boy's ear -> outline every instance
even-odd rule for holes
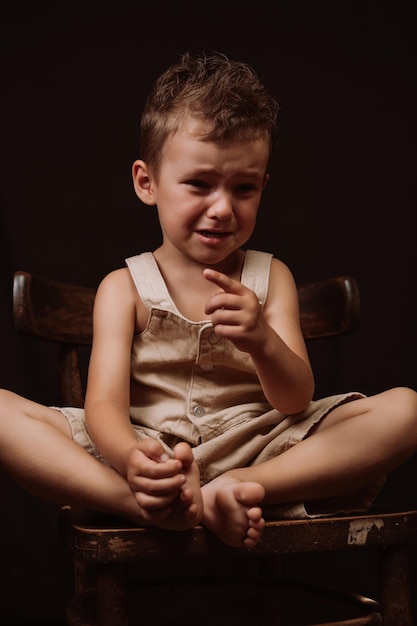
[[[148,167],[144,161],[140,160],[136,160],[133,164],[132,171],[133,182],[135,191],[140,200],[146,204],[152,206],[156,204],[156,202],[153,191],[152,179]]]
[[[268,182],[270,177],[269,173],[266,173],[264,179],[263,183],[262,190],[264,190]]]

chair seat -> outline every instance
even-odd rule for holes
[[[261,540],[255,550],[228,547],[203,527],[199,526],[189,531],[181,532],[134,526],[118,518],[92,514],[84,520],[75,514],[69,506],[62,509],[62,534],[77,561],[85,566],[94,565],[94,591],[85,592],[85,580],[81,587],[84,593],[76,595],[68,610],[70,626],[89,626],[96,623],[102,626],[124,626],[128,624],[127,609],[121,610],[120,622],[106,621],[110,606],[127,604],[127,566],[135,563],[142,564],[145,571],[147,563],[170,560],[183,561],[206,559],[258,558],[265,565],[262,577],[249,580],[239,574],[227,577],[222,576],[221,569],[209,578],[184,578],[183,583],[194,585],[239,585],[244,590],[246,585],[259,586],[259,593],[266,594],[273,611],[277,609],[277,597],[296,591],[298,598],[317,597],[346,608],[354,616],[326,622],[324,626],[382,624],[389,626],[412,626],[410,591],[407,586],[407,544],[417,537],[417,511],[388,511],[374,510],[364,514],[347,515],[303,520],[268,519]],[[380,572],[382,583],[382,610],[376,601],[350,592],[324,588],[282,580],[279,566],[282,555],[364,548],[374,547],[378,550]],[[281,624],[277,616],[262,624]],[[95,618],[96,605],[101,607],[101,617]],[[168,584],[162,577],[158,584]]]
[[[366,514],[347,515],[303,520],[267,520],[261,541],[255,549],[237,548],[227,546],[201,525],[189,531],[181,532],[163,530],[151,527],[136,527],[121,519],[103,515],[93,516],[86,523],[73,517],[71,507],[62,507],[63,523],[71,528],[69,544],[72,548],[75,557],[83,560],[104,563],[120,562],[127,563],[147,558],[188,557],[196,557],[254,555],[273,555],[334,550],[365,546],[387,546],[410,542],[417,537],[417,511],[373,511]]]

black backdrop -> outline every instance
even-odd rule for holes
[[[368,394],[401,384],[417,389],[416,274],[416,104],[414,14],[412,3],[348,2],[317,2],[250,0],[140,2],[87,0],[83,2],[3,3],[0,10],[3,48],[2,183],[0,246],[1,340],[0,385],[50,405],[58,401],[52,351],[14,334],[11,309],[12,273],[20,268],[68,282],[95,286],[107,272],[121,266],[125,257],[157,246],[160,234],[154,210],[138,203],[129,178],[131,163],[138,155],[138,127],[142,104],[153,79],[183,52],[214,49],[254,65],[281,103],[279,143],[251,247],[271,251],[291,266],[297,282],[348,273],[358,278],[362,300],[362,324],[356,335],[309,346],[317,380],[317,395],[356,389]],[[0,614],[12,619],[37,618],[42,623],[61,618],[70,583],[66,558],[58,542],[55,507],[26,495],[5,476],[0,476],[2,500],[1,530],[8,539],[3,555],[3,569],[9,572],[0,603]],[[417,507],[415,483],[417,466],[415,458],[391,476],[380,499],[385,503]],[[324,578],[333,566],[323,561]],[[367,589],[366,567],[362,586]]]

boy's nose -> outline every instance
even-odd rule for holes
[[[208,216],[215,219],[224,220],[229,219],[233,212],[231,199],[228,194],[220,194],[216,199],[211,205],[207,212]]]

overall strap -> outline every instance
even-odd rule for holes
[[[151,252],[146,252],[126,259],[126,264],[131,273],[133,280],[143,302],[148,309],[155,308],[166,310],[177,314],[176,308],[172,300],[154,257]]]
[[[272,254],[253,250],[247,250],[246,253],[240,282],[255,292],[261,305],[264,306],[268,293],[270,270],[271,263],[273,256]]]

